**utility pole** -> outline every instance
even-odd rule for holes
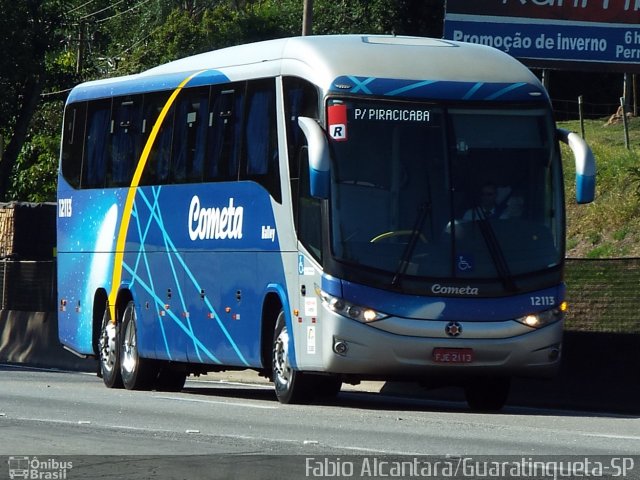
[[[85,27],[84,23],[80,23],[79,28],[78,43],[77,52],[76,73],[79,74],[81,73],[83,68],[84,46],[85,41],[84,34]]]
[[[302,36],[312,35],[313,13],[313,0],[304,0],[303,19]]]

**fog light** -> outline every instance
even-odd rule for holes
[[[335,353],[339,354],[340,355],[346,355],[346,354],[348,350],[348,344],[341,340],[337,340],[334,344],[333,348]]]

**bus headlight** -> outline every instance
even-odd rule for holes
[[[331,310],[341,315],[363,323],[369,323],[383,319],[388,317],[388,315],[378,312],[370,308],[350,303],[341,298],[333,296],[316,287],[316,292],[320,297],[323,303]]]
[[[549,324],[553,323],[562,319],[567,308],[566,302],[564,302],[558,307],[553,309],[524,316],[516,319],[520,323],[533,328],[539,328]]]

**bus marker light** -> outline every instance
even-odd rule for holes
[[[231,312],[231,308],[229,307],[225,307],[225,311],[226,313],[230,313]]]

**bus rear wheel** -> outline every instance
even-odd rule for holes
[[[119,335],[119,325],[112,321],[107,307],[105,310],[102,321],[98,343],[100,376],[101,376],[105,385],[110,388],[120,388],[123,386],[120,368]]]
[[[498,411],[503,408],[508,398],[510,387],[510,378],[506,377],[492,377],[488,378],[475,379],[466,384],[464,388],[465,393],[465,397],[470,408],[475,411],[487,412]]]
[[[153,360],[139,357],[137,324],[135,306],[133,302],[129,302],[126,307],[123,316],[121,331],[120,354],[120,367],[122,379],[125,388],[129,390],[150,390],[153,386],[158,374],[158,370],[157,363]]]
[[[277,399],[282,403],[287,404],[297,404],[309,403],[313,397],[314,390],[309,377],[303,372],[297,371],[291,366],[289,348],[290,342],[290,338],[285,319],[284,312],[280,311],[276,321],[273,340],[273,354],[272,358],[273,380]]]

